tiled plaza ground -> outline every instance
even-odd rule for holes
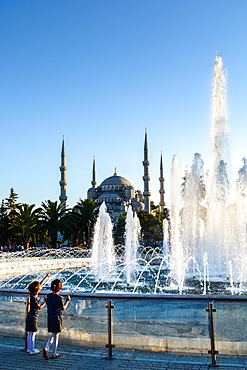
[[[69,370],[95,369],[100,370],[107,369],[111,370],[116,369],[135,369],[144,370],[148,369],[153,370],[157,369],[178,370],[203,370],[215,368],[221,370],[225,369],[230,370],[247,370],[247,356],[234,356],[218,355],[216,367],[210,366],[211,362],[211,355],[199,355],[153,352],[117,349],[113,349],[113,359],[107,359],[108,353],[107,349],[100,347],[74,345],[59,342],[59,350],[58,352],[62,354],[59,358],[46,360],[42,357],[42,352],[36,355],[31,356],[24,351],[24,340],[19,338],[5,337],[0,337],[0,369],[7,370]],[[41,349],[45,346],[45,341],[36,341],[36,347]]]

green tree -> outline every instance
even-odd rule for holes
[[[51,242],[53,248],[57,247],[56,246],[58,232],[61,232],[62,235],[69,235],[71,232],[71,228],[73,227],[72,223],[72,219],[70,214],[70,210],[65,208],[63,203],[58,203],[57,201],[53,202],[49,200],[42,202],[41,217],[39,224],[39,228],[44,231],[48,231],[48,235]]]
[[[34,204],[29,205],[25,203],[23,204],[18,204],[15,209],[11,211],[10,216],[11,224],[10,228],[15,233],[13,234],[20,238],[25,249],[28,249],[30,240],[35,237],[36,232],[38,227],[38,222],[40,214],[41,208],[35,208]]]
[[[146,211],[140,211],[136,214],[138,215],[141,226],[142,232],[142,238],[145,242],[147,244],[151,244],[156,241],[159,241],[163,239],[163,222],[164,216],[163,212],[158,211],[157,210],[156,215],[154,215]]]
[[[11,188],[10,190],[10,194],[8,198],[5,198],[6,202],[5,204],[7,208],[10,211],[8,212],[14,211],[18,204],[21,204],[17,202],[17,200],[19,197],[17,193],[15,193],[14,188]]]
[[[116,231],[114,236],[114,240],[115,244],[120,244],[124,241],[125,227],[126,218],[127,212],[124,212],[119,216],[118,221],[116,228]]]
[[[77,218],[77,230],[78,238],[84,241],[85,240],[86,245],[89,246],[90,244],[90,240],[93,232],[93,228],[98,214],[98,210],[96,210],[96,206],[94,200],[92,199],[87,199],[81,200],[81,199],[73,209],[73,210]]]
[[[4,246],[9,244],[10,233],[9,226],[10,225],[8,215],[7,208],[4,203],[4,199],[3,198],[2,203],[0,209],[0,245]]]

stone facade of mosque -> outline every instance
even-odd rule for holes
[[[116,223],[119,217],[123,212],[127,211],[128,206],[132,204],[133,211],[137,211],[144,210],[144,198],[142,192],[134,189],[133,185],[125,178],[117,175],[116,170],[113,175],[107,178],[98,186],[93,185],[87,192],[87,199],[94,199],[98,209],[102,203],[105,202],[108,211],[111,216],[114,223]]]

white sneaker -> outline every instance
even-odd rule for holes
[[[30,349],[27,349],[26,352],[29,353],[30,353]],[[36,349],[35,348],[35,350],[36,350]]]
[[[36,349],[33,350],[35,351],[29,351],[30,356],[31,355],[34,355],[40,353],[40,350]]]

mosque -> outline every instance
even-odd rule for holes
[[[126,211],[130,204],[132,207],[133,211],[137,211],[144,210],[150,213],[151,209],[151,204],[150,179],[149,170],[150,162],[148,159],[148,144],[147,131],[145,131],[144,150],[144,159],[142,163],[144,168],[143,183],[144,181],[144,191],[136,190],[132,184],[125,178],[117,174],[116,168],[113,175],[107,178],[97,187],[96,174],[96,167],[95,158],[93,161],[93,165],[91,186],[87,192],[87,199],[95,199],[96,207],[99,208],[102,203],[105,202],[108,211],[111,216],[113,223],[117,224],[119,216]],[[66,191],[67,184],[66,177],[66,173],[67,169],[66,164],[66,154],[65,152],[64,137],[62,141],[61,162],[60,170],[61,172],[61,179],[59,183],[60,187],[60,193],[59,200],[66,205],[67,198]],[[160,188],[159,192],[160,196],[159,209],[162,210],[165,208],[165,194],[164,183],[162,154],[161,153],[160,166],[160,175],[159,180],[160,184]]]

